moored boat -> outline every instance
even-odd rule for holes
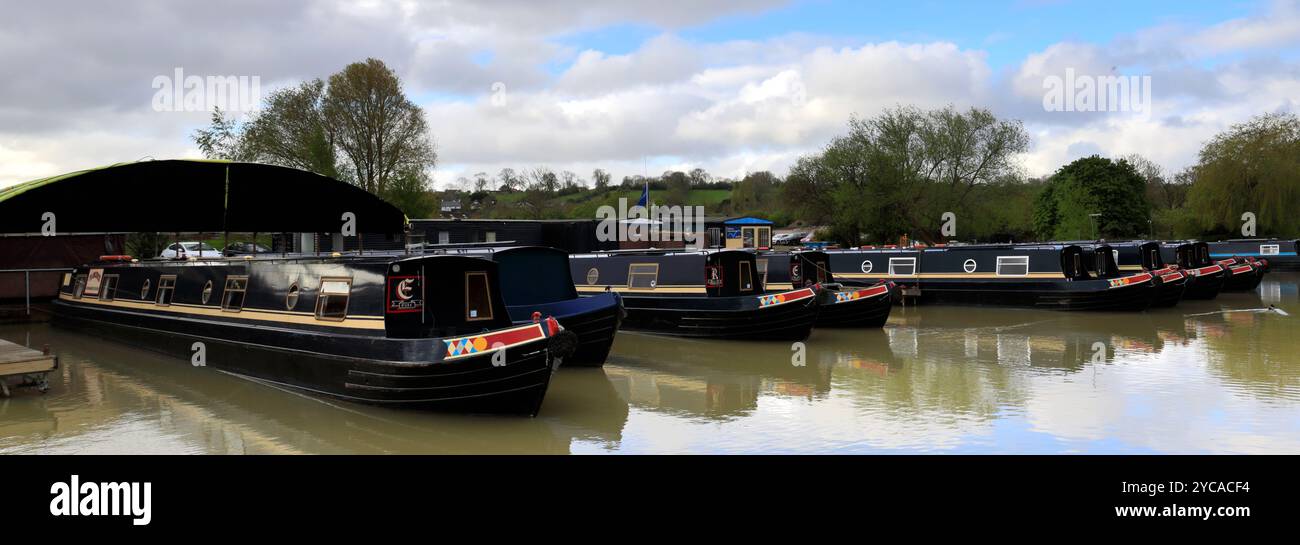
[[[764,340],[801,340],[809,335],[817,316],[817,289],[812,287],[770,292],[764,288],[764,273],[753,253],[740,250],[705,251],[677,251],[647,250],[573,255],[569,257],[572,277],[579,293],[591,296],[609,292],[621,294],[626,313],[622,329],[691,337]]]
[[[767,285],[769,289],[779,290],[819,286],[819,300],[816,327],[855,327],[878,328],[886,323],[893,305],[893,298],[896,288],[892,282],[884,280],[865,286],[843,284],[831,273],[829,256],[824,251],[800,251],[796,252],[774,252],[761,254],[758,259],[768,259],[767,272]]]
[[[1109,261],[1090,268],[1084,261],[1084,250],[1077,245],[1055,244],[1020,245],[1012,244],[992,244],[937,247],[920,250],[880,249],[828,250],[832,271],[837,277],[871,282],[885,280],[916,289],[920,302],[1015,306],[1071,310],[1099,310],[1140,311],[1150,306],[1155,294],[1153,277],[1150,273],[1120,274],[1109,250],[1095,252],[1094,259]]]
[[[1268,270],[1279,271],[1300,271],[1300,255],[1297,255],[1297,250],[1300,246],[1300,241],[1285,239],[1232,239],[1224,241],[1208,242],[1209,253],[1211,258],[1218,259],[1237,257],[1267,261],[1265,265]]]
[[[1162,242],[1160,248],[1162,259],[1167,263],[1176,263],[1184,274],[1188,275],[1186,287],[1182,298],[1201,300],[1214,299],[1222,289],[1226,276],[1226,269],[1211,260],[1207,244],[1203,242],[1173,241],[1175,242]]]
[[[55,305],[57,321],[75,323],[90,332],[186,358],[189,362],[283,387],[358,402],[435,410],[537,414],[558,360],[572,352],[576,339],[551,317],[520,325],[513,323],[501,295],[497,264],[487,259],[448,255],[404,256],[370,255],[322,258],[302,256],[175,261],[100,261],[66,274]]]
[[[612,292],[603,292],[584,297],[577,293],[571,276],[567,253],[557,248],[535,247],[517,247],[491,251],[490,258],[499,264],[503,296],[512,320],[517,324],[528,324],[535,320],[535,316],[554,316],[566,330],[577,335],[578,345],[574,353],[563,360],[565,366],[602,366],[611,349],[624,312],[620,294]]]
[[[1149,241],[1123,241],[1106,243],[1114,253],[1116,263],[1120,272],[1128,274],[1145,271],[1150,273],[1155,277],[1156,293],[1151,306],[1156,308],[1171,307],[1176,305],[1182,298],[1189,282],[1189,275],[1176,265],[1165,263],[1162,257],[1159,242]]]
[[[1259,286],[1266,271],[1266,263],[1255,261],[1251,258],[1235,257],[1231,257],[1217,260],[1216,263],[1226,268],[1224,284],[1221,291],[1253,291]]]

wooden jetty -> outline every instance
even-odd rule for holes
[[[31,349],[8,341],[0,340],[0,392],[6,397],[10,395],[10,387],[36,387],[43,392],[49,389],[46,374],[58,368],[58,359],[56,355],[50,354],[48,348],[41,351]]]

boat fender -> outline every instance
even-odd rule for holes
[[[541,319],[542,314],[538,311],[534,311],[532,314],[532,319],[533,323],[539,323]]]

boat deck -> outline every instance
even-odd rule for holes
[[[39,388],[43,391],[48,388],[45,374],[58,368],[58,357],[45,351],[34,350],[8,341],[0,340],[0,395],[9,396],[11,385],[24,386],[34,386]]]

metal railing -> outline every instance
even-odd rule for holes
[[[31,316],[31,296],[30,277],[32,272],[71,272],[76,269],[69,267],[64,267],[60,268],[42,268],[20,269],[0,269],[0,274],[11,273],[24,273],[25,297],[25,303],[26,315]]]

